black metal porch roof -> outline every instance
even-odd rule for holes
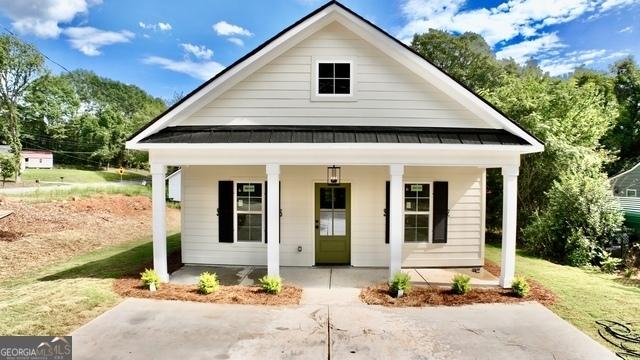
[[[502,129],[464,128],[408,127],[370,126],[255,126],[232,125],[234,126],[180,126],[168,127],[143,139],[142,143],[255,143],[393,143],[416,144],[475,144],[498,145],[529,145],[527,141]]]

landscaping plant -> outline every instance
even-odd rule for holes
[[[159,276],[157,274],[154,269],[145,269],[145,271],[141,273],[140,272],[142,284],[150,289],[150,290],[154,291],[154,290],[159,288],[160,282]]]
[[[217,277],[216,273],[202,272],[199,277],[198,288],[199,293],[206,295],[215,292],[219,289],[219,281]]]
[[[520,275],[517,275],[512,282],[512,286],[511,288],[514,295],[521,298],[525,297],[529,294],[530,287],[528,283],[524,277]]]
[[[633,267],[626,267],[624,271],[623,276],[628,279],[635,277],[638,273],[638,269]]]
[[[470,291],[471,287],[470,282],[471,278],[467,275],[463,274],[457,274],[453,276],[453,281],[451,289],[453,293],[461,295],[467,294]]]
[[[281,292],[282,288],[282,279],[278,276],[265,276],[261,278],[260,277],[259,281],[263,290],[270,294],[277,294]]]
[[[600,268],[602,272],[611,274],[612,273],[621,265],[622,261],[622,260],[618,258],[612,257],[610,253],[602,250],[601,255],[602,259],[600,262]]]
[[[392,279],[389,283],[390,291],[392,295],[400,297],[403,294],[408,294],[411,290],[412,285],[411,283],[410,276],[406,273],[399,271],[394,274]]]

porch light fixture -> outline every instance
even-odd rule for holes
[[[340,183],[340,176],[341,168],[334,165],[327,168],[327,184],[330,185],[339,185]]]

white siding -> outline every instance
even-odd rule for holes
[[[227,166],[189,166],[182,169],[183,194],[182,201],[183,222],[182,239],[182,254],[184,263],[266,265],[266,244],[230,243],[218,243],[217,192],[217,181],[224,180],[264,181],[266,177],[264,166],[239,167]],[[405,182],[449,181],[449,213],[448,244],[405,244],[403,250],[403,266],[479,266],[483,264],[484,230],[484,173],[482,169],[472,168],[407,167]],[[385,205],[385,182],[388,178],[388,167],[344,166],[342,170],[342,181],[351,184],[351,265],[356,266],[388,266],[388,246],[384,241],[385,225],[383,213]],[[315,166],[282,166],[281,171],[281,194],[283,215],[281,219],[281,266],[314,266],[314,182],[326,182],[326,168]],[[302,246],[303,252],[298,252],[297,247]]]
[[[168,193],[168,198],[174,201],[181,201],[181,169],[172,174],[168,178],[168,185],[167,189]]]
[[[231,89],[178,125],[230,125],[239,124],[300,125],[304,124],[325,125],[382,125],[450,127],[489,127],[485,122],[396,62],[339,24],[333,23],[309,37],[236,85]],[[311,101],[311,68],[314,56],[348,56],[355,60],[356,101]]]

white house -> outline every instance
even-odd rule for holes
[[[181,201],[181,169],[178,170],[169,175],[166,179],[168,188],[167,191],[167,198],[177,202]]]
[[[26,149],[22,151],[21,168],[21,172],[28,168],[45,169],[53,169],[53,152],[46,150],[28,150]]]
[[[312,266],[322,264],[342,264],[356,267],[385,266],[392,274],[402,267],[481,267],[484,261],[484,243],[486,168],[500,168],[504,179],[502,285],[510,287],[515,265],[517,182],[520,155],[544,151],[542,143],[491,105],[387,33],[339,3],[332,1],[299,20],[194,90],[131,137],[127,143],[128,148],[148,151],[153,179],[153,220],[154,268],[167,282],[164,178],[167,166],[182,166],[182,260],[188,264],[227,264],[266,265],[269,274],[278,276],[280,266]]]

